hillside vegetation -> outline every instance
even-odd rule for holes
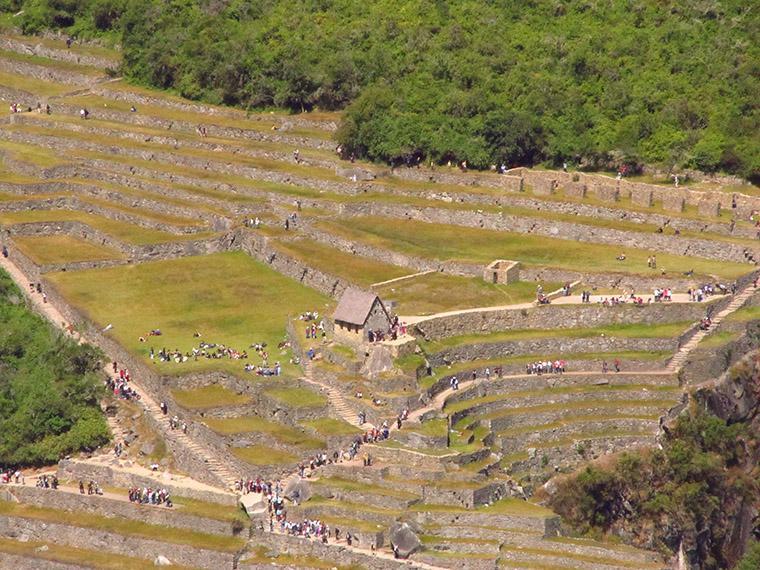
[[[7,12],[24,8],[24,15],[11,19],[29,34],[56,27],[84,36],[102,35],[123,44],[123,72],[136,82],[176,91],[189,98],[246,107],[282,107],[297,111],[308,109],[347,109],[337,137],[347,153],[391,163],[467,161],[469,167],[568,162],[591,168],[613,168],[622,164],[696,168],[708,172],[721,170],[756,179],[760,174],[760,23],[755,5],[739,0],[697,0],[693,2],[650,0],[461,0],[382,0],[366,3],[344,0],[247,1],[243,0],[0,0]]]
[[[64,336],[23,305],[21,294],[5,272],[0,271],[0,466],[53,463],[69,453],[102,445],[109,440],[108,427],[97,403],[102,389],[97,374],[101,356],[98,350],[89,345],[80,345]]]

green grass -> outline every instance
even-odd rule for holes
[[[7,60],[17,61],[45,67],[71,73],[76,73],[85,75],[89,75],[95,78],[103,75],[102,71],[94,67],[88,66],[66,61],[56,60],[40,56],[28,54],[23,54],[11,51],[0,49],[0,59]],[[72,90],[76,89],[75,85]]]
[[[548,266],[583,272],[608,272],[651,275],[658,275],[666,267],[667,275],[676,276],[693,269],[698,276],[713,275],[726,279],[735,278],[748,272],[750,267],[745,264],[724,262],[610,245],[588,243],[515,233],[400,220],[389,223],[387,219],[375,217],[357,217],[334,222],[320,222],[321,228],[345,238],[383,248],[430,259],[453,260],[487,264],[496,259],[507,259],[519,261],[530,267]],[[647,268],[646,260],[653,252],[658,256],[658,267],[656,271]],[[622,249],[628,258],[623,263],[616,259]]]
[[[49,168],[69,164],[69,161],[61,159],[58,155],[51,150],[36,146],[2,140],[0,140],[0,151],[9,155],[13,159],[31,164],[39,168]]]
[[[686,321],[679,322],[651,324],[643,323],[626,323],[587,328],[539,329],[517,329],[492,333],[464,335],[448,337],[422,344],[427,352],[463,345],[493,343],[533,339],[550,338],[582,338],[605,337],[632,338],[674,338],[681,334],[693,323]],[[572,312],[572,307],[567,309]]]
[[[299,458],[293,454],[267,446],[259,445],[256,445],[243,448],[232,448],[232,453],[241,460],[253,465],[259,466],[291,464],[297,462]]]
[[[561,428],[590,422],[631,420],[656,421],[660,418],[660,414],[641,415],[621,413],[619,414],[608,414],[584,415],[568,417],[549,423],[536,425],[520,426],[504,430],[498,433],[499,436],[506,437],[515,437],[541,431],[553,430]]]
[[[322,449],[326,447],[326,443],[322,440],[310,436],[302,431],[277,422],[270,421],[257,416],[243,416],[245,417],[221,418],[208,418],[203,421],[213,430],[222,434],[229,435],[245,433],[264,433],[284,444],[291,445],[303,449]]]
[[[522,516],[540,518],[556,516],[552,511],[538,505],[523,500],[512,498],[506,498],[498,501],[489,506],[479,506],[474,511],[480,513],[492,515],[503,515]],[[410,510],[416,512],[470,512],[469,510],[462,507],[450,505],[427,504],[421,503],[410,506]]]
[[[742,322],[746,322],[757,319],[760,319],[760,305],[752,305],[743,307],[726,316],[724,320],[729,321]]]
[[[49,236],[18,236],[13,239],[17,248],[34,262],[39,265],[54,264],[87,261],[94,261],[119,259],[124,257],[120,253],[108,247],[103,246],[99,247],[79,238],[66,235],[53,235]]]
[[[614,392],[638,392],[644,390],[649,392],[668,393],[678,393],[680,389],[676,386],[643,385],[629,384],[621,384],[617,385],[596,385],[562,386],[537,390],[528,390],[511,392],[507,394],[497,393],[461,401],[445,404],[444,411],[448,413],[453,413],[473,407],[490,403],[526,397],[542,396],[549,397],[557,395],[578,394],[588,394]]]
[[[737,332],[731,331],[717,331],[705,337],[698,343],[698,347],[706,349],[711,348],[716,348],[727,344],[737,339],[741,335]]]
[[[240,350],[249,350],[249,360],[213,359],[200,358],[179,364],[152,362],[157,371],[166,374],[184,374],[198,371],[225,370],[242,376],[245,362],[260,364],[261,360],[249,346],[253,343],[267,342],[271,365],[280,360],[284,371],[294,373],[298,370],[289,363],[289,355],[281,353],[276,346],[284,339],[287,317],[309,310],[328,312],[331,302],[328,298],[276,272],[239,251],[196,257],[187,257],[123,267],[50,274],[49,279],[67,299],[80,309],[99,326],[114,325],[110,333],[124,346],[148,361],[149,347],[175,349],[185,352],[198,345],[199,339],[192,337],[196,331],[201,333],[203,341],[222,344]],[[162,337],[146,337],[148,342],[140,343],[138,338],[153,329],[162,329]]]
[[[150,539],[171,543],[189,545],[199,548],[228,552],[234,552],[243,546],[245,541],[240,538],[208,534],[176,528],[150,524],[136,520],[113,517],[106,517],[81,511],[71,512],[16,503],[0,501],[0,514],[8,516],[25,518],[54,523],[94,529],[113,533]]]
[[[297,408],[315,408],[325,406],[328,400],[320,394],[308,388],[302,387],[276,387],[265,390],[265,394],[290,407]]]
[[[281,242],[274,244],[276,249],[304,262],[308,265],[349,281],[363,287],[367,287],[372,284],[414,273],[414,270],[391,265],[341,251],[306,238],[287,242]]]
[[[172,396],[179,405],[191,409],[200,409],[225,406],[232,406],[245,404],[252,400],[248,396],[236,393],[220,385],[211,385],[189,390],[172,390]]]
[[[0,84],[12,87],[14,89],[26,92],[37,97],[42,101],[49,97],[59,96],[67,92],[74,90],[74,86],[44,80],[40,80],[29,76],[0,71]]]
[[[355,435],[361,433],[360,429],[341,419],[324,417],[318,419],[302,422],[303,426],[313,429],[322,437],[335,436],[342,436]]]
[[[36,541],[30,541],[22,542],[7,538],[0,538],[0,552],[18,556],[29,559],[45,560],[79,567],[94,568],[105,570],[154,570],[155,566],[152,559],[148,560],[115,554],[108,552],[84,549]],[[191,570],[187,566],[171,565],[172,570]],[[39,549],[45,545],[44,551]]]
[[[384,285],[374,288],[381,298],[395,301],[398,305],[396,311],[402,314],[422,315],[454,310],[497,305],[508,305],[533,301],[536,297],[537,282],[518,282],[507,285],[499,285],[488,283],[480,278],[464,277],[436,272],[418,276],[398,282]],[[547,292],[558,289],[562,284],[545,282],[541,284]]]
[[[370,533],[376,533],[388,528],[384,525],[369,521],[346,517],[342,517],[333,515],[320,515],[320,520],[332,528],[340,528],[345,534],[345,531],[356,531]]]
[[[240,561],[238,568],[244,569],[254,564],[257,569],[263,565],[275,567],[300,568],[314,568],[324,570],[362,570],[362,567],[356,566],[345,566],[335,565],[331,560],[325,560],[311,556],[300,556],[279,552],[269,551],[267,547],[263,546],[256,546],[254,552],[249,552]]]
[[[435,437],[446,436],[447,432],[448,424],[447,420],[443,418],[434,418],[419,424],[408,424],[405,426],[405,430],[427,436]]]
[[[241,508],[179,496],[172,496],[172,500],[177,510],[183,513],[224,522],[229,522],[240,521],[246,526],[250,524],[250,519]]]
[[[350,492],[364,492],[393,498],[414,500],[419,497],[415,494],[387,487],[372,484],[361,481],[356,481],[338,477],[322,477],[311,482],[316,488],[325,487],[334,488]]]
[[[503,544],[501,548],[501,552],[508,552],[528,554],[538,556],[550,556],[564,559],[564,561],[576,561],[580,563],[599,564],[607,564],[611,562],[609,558],[564,551],[558,552],[554,550]],[[615,566],[631,568],[637,570],[642,570],[649,569],[654,570],[662,568],[662,564],[650,563],[646,563],[638,561],[631,561],[631,562],[614,559]],[[513,564],[512,560],[506,563]],[[529,567],[534,569],[534,566]]]
[[[0,224],[7,225],[41,222],[64,222],[69,221],[80,222],[126,243],[137,245],[147,245],[165,242],[184,241],[197,238],[199,234],[187,234],[177,235],[116,220],[84,212],[67,210],[28,210],[12,212],[0,212]]]

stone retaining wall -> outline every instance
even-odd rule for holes
[[[157,472],[155,477],[148,477],[117,468],[71,460],[63,460],[59,462],[57,474],[60,480],[96,480],[102,485],[124,488],[137,487],[160,487],[165,488],[173,495],[207,502],[218,503],[227,507],[238,506],[238,496],[218,490],[213,491],[200,489],[194,486],[179,485],[172,482],[173,480]]]
[[[517,355],[529,354],[568,354],[629,351],[675,351],[678,347],[678,338],[634,338],[607,336],[599,336],[590,338],[540,338],[509,341],[474,343],[456,346],[428,356],[431,366],[438,367],[457,362],[481,360],[489,360]]]
[[[645,306],[636,306],[629,304],[605,307],[598,304],[584,305],[557,305],[539,306],[528,309],[486,309],[470,312],[445,316],[434,316],[418,323],[412,333],[432,339],[471,334],[523,329],[586,328],[615,324],[626,324],[635,323],[654,324],[666,322],[693,322],[702,318],[709,303],[653,303]]]
[[[61,49],[52,48],[40,43],[30,44],[36,40],[30,36],[24,39],[29,41],[21,41],[15,38],[7,37],[0,38],[0,48],[14,52],[27,55],[31,55],[103,69],[117,67],[119,63],[118,59],[103,57],[87,53],[82,53],[76,49],[72,50],[68,49],[64,49],[65,39],[60,37]]]
[[[181,507],[170,508],[163,506],[140,505],[99,496],[74,494],[65,491],[22,486],[14,486],[7,489],[10,494],[22,503],[35,506],[51,508],[71,512],[93,513],[101,516],[122,518],[138,520],[150,524],[181,528],[209,534],[232,535],[231,523],[182,513]]]
[[[0,61],[0,69],[6,73],[17,74],[26,76],[43,81],[61,83],[78,87],[88,86],[97,82],[101,77],[95,74],[80,73],[69,69],[65,70],[51,66],[40,65],[18,60],[2,58]],[[38,101],[44,101],[41,96]]]
[[[0,535],[12,538],[26,537],[31,540],[78,547],[153,560],[159,555],[164,555],[174,563],[190,567],[217,570],[225,567],[232,568],[235,554],[201,549],[186,545],[168,543],[157,540],[122,535],[92,528],[87,528],[23,518],[0,515]]]

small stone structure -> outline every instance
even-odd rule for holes
[[[555,193],[557,186],[557,179],[544,179],[536,182],[533,188],[534,195],[541,196],[545,196],[552,195]]]
[[[508,260],[495,260],[486,267],[483,272],[483,278],[485,282],[496,284],[507,284],[519,281],[519,262]]]
[[[721,211],[721,207],[719,202],[714,200],[706,199],[702,199],[698,204],[698,211],[700,215],[712,217],[716,217],[720,216]]]
[[[686,202],[684,193],[674,191],[672,192],[667,192],[663,193],[663,210],[680,213],[684,211]]]
[[[654,202],[653,190],[646,188],[642,188],[632,187],[631,190],[631,200],[633,205],[648,208],[653,206]]]
[[[349,344],[362,343],[368,341],[368,331],[373,330],[387,332],[391,325],[391,318],[383,303],[376,294],[349,287],[343,294],[333,315],[335,339],[339,342],[345,342]]]

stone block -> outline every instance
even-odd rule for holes
[[[582,181],[572,181],[564,185],[564,193],[567,198],[574,198],[581,199],[585,198],[587,189],[586,184]]]
[[[615,202],[619,201],[620,193],[616,183],[610,183],[598,182],[595,186],[595,194],[597,199],[606,202]]]
[[[536,180],[533,187],[533,191],[534,195],[539,196],[544,196],[553,195],[557,187],[557,180],[553,178],[543,179]]]
[[[502,182],[502,187],[506,190],[510,192],[524,192],[524,180],[522,176],[505,175],[500,178]]]
[[[685,205],[685,198],[682,192],[665,190],[663,194],[663,209],[667,211],[680,213],[684,211]]]
[[[631,190],[631,200],[633,205],[638,206],[647,207],[652,207],[654,202],[653,197],[653,192],[650,188],[633,187]]]
[[[717,217],[720,215],[721,209],[720,202],[716,200],[706,199],[702,199],[698,204],[698,211],[701,216]]]

